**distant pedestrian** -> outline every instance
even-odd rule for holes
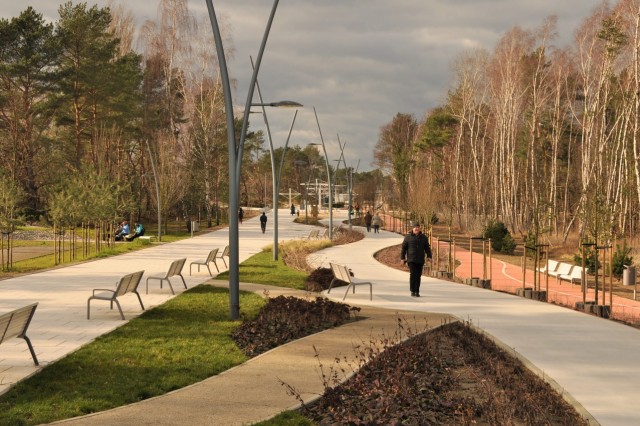
[[[295,216],[296,212],[295,205],[292,203],[290,207],[290,212],[291,216]]]
[[[421,297],[419,293],[422,273],[425,261],[425,255],[431,261],[432,254],[427,237],[421,232],[420,223],[413,223],[412,232],[406,235],[402,243],[401,254],[401,262],[408,265],[410,273],[410,291],[412,297]]]
[[[242,224],[243,222],[244,212],[242,208],[240,207],[238,211],[238,215],[239,223]]]
[[[368,210],[365,215],[364,218],[365,225],[368,233],[369,231],[370,233],[372,223],[372,219],[373,217],[370,211]]]
[[[260,217],[260,224],[263,235],[264,234],[266,230],[267,218],[266,213],[263,211]]]
[[[378,212],[376,212],[372,219],[372,223],[371,221],[374,231],[374,233],[379,233],[380,226],[382,225],[382,220],[380,217]]]

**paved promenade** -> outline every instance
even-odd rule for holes
[[[407,273],[377,263],[372,254],[385,247],[400,243],[401,236],[383,231],[378,234],[366,233],[366,238],[353,244],[333,247],[311,255],[309,262],[325,266],[331,261],[348,265],[358,278],[374,282],[373,301],[369,300],[368,289],[360,287],[345,302],[363,307],[363,315],[371,319],[356,323],[361,329],[330,330],[277,349],[199,384],[133,405],[63,422],[86,425],[109,424],[250,424],[296,405],[296,401],[287,396],[279,380],[286,373],[306,379],[300,385],[305,398],[314,398],[318,392],[318,367],[316,362],[309,362],[310,350],[316,339],[341,342],[336,346],[326,346],[324,360],[347,354],[365,336],[379,333],[396,322],[396,311],[408,316],[425,315],[433,326],[450,315],[471,322],[491,335],[533,366],[559,389],[569,395],[602,425],[640,425],[640,413],[634,404],[640,399],[640,330],[572,310],[506,294],[424,277],[420,298],[410,298]],[[121,274],[141,269],[151,272],[166,271],[171,260],[187,256],[187,266],[193,259],[204,257],[209,249],[226,245],[227,233],[223,230],[175,243],[157,246],[134,253],[0,282],[0,312],[37,301],[41,302],[29,332],[41,362],[47,364],[122,323],[116,311],[110,312],[107,302],[92,304],[92,321],[86,321],[86,301],[93,287],[111,286]],[[14,340],[0,346],[0,383],[6,386],[35,371],[24,341]],[[240,258],[245,259],[271,242],[273,236],[260,234],[258,220],[252,219],[241,225]],[[280,236],[282,240],[307,235],[310,228],[292,223],[283,209],[280,213]],[[141,294],[146,306],[158,305],[171,297],[166,287],[161,291],[156,283],[147,295]],[[122,301],[127,319],[140,313],[135,296]],[[209,279],[205,271],[188,278],[189,287]],[[327,297],[342,301],[345,288],[336,288]],[[240,288],[260,292],[260,287],[242,283]]]

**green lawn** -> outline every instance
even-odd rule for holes
[[[246,360],[231,338],[232,331],[240,322],[228,320],[228,290],[202,285],[189,290],[160,306],[146,312],[114,331],[101,337],[62,359],[42,369],[40,373],[19,383],[0,397],[0,425],[27,425],[45,423],[104,410],[160,395],[202,380],[240,364]],[[240,301],[242,318],[254,318],[265,301],[260,295],[241,292]]]
[[[201,285],[184,292],[160,306],[154,308],[56,362],[43,368],[39,373],[22,381],[0,397],[0,425],[28,425],[46,423],[121,406],[169,392],[203,380],[244,362],[246,358],[237,347],[230,336],[240,321],[229,321],[229,290]],[[281,259],[274,263],[271,250],[267,249],[240,264],[240,281],[290,288],[303,289],[307,274],[287,267]],[[266,301],[260,296],[252,293],[240,292],[241,319],[253,319]],[[318,250],[328,243],[308,242],[296,242],[291,245],[284,244],[283,253],[287,250]],[[138,242],[121,245],[125,251],[143,248]],[[223,273],[217,279],[228,279],[228,273]]]

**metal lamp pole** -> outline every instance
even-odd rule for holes
[[[236,146],[236,138],[234,122],[232,93],[221,34],[212,0],[206,0],[214,38],[224,96],[227,130],[227,138],[229,157],[228,165],[229,171],[229,287],[230,320],[237,320],[239,316],[239,226],[237,213],[239,205],[240,177],[242,159],[250,109],[261,61],[279,0],[274,0],[259,50],[249,86],[245,106],[239,142]]]
[[[329,220],[330,224],[329,229],[329,239],[332,240],[333,234],[333,199],[331,179],[331,174],[326,149],[321,130],[320,125],[315,107],[314,108],[314,113],[318,127],[323,149],[326,167],[328,183],[329,195]]]
[[[156,171],[155,164],[148,140],[149,139],[145,139],[150,158],[150,160],[154,177],[157,199],[158,221],[158,242],[162,241],[161,240],[161,205],[160,192],[157,173]]]
[[[261,92],[258,80],[256,78],[256,87],[260,103],[258,104],[252,104],[252,106],[261,106],[263,117],[267,131],[271,164],[272,174],[273,204],[274,218],[274,231],[273,254],[273,260],[278,261],[278,215],[280,182],[284,159],[298,111],[297,108],[294,114],[287,138],[285,142],[284,148],[277,174],[276,171],[274,148],[265,106],[280,107],[302,107],[302,104],[292,101],[282,101],[270,103],[264,103]],[[253,65],[253,59],[251,58],[252,67]]]

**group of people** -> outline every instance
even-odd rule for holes
[[[141,236],[145,234],[145,230],[142,224],[136,221],[133,232],[131,232],[129,224],[127,220],[124,220],[118,227],[114,235],[115,237],[115,241],[132,241]]]
[[[368,210],[365,215],[364,218],[365,225],[367,230],[367,232],[371,232],[371,228],[373,227],[374,231],[374,233],[379,233],[380,226],[382,225],[382,220],[377,212],[373,216],[370,210]]]

